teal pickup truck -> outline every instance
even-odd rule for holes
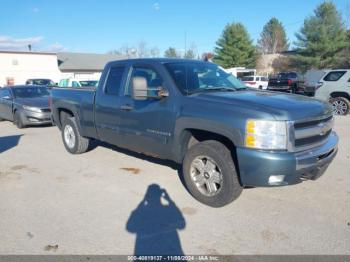
[[[182,165],[182,172],[185,184],[189,192],[198,200],[207,205],[215,207],[223,206],[238,198],[244,187],[267,187],[291,185],[309,179],[314,180],[322,175],[337,154],[338,137],[332,129],[333,125],[332,110],[328,103],[311,98],[291,94],[270,92],[247,88],[243,83],[214,64],[200,61],[176,59],[135,59],[111,62],[106,65],[97,88],[84,89],[54,88],[51,93],[51,104],[54,122],[61,131],[64,145],[71,154],[78,154],[87,151],[91,140],[95,139],[152,156],[172,160]]]

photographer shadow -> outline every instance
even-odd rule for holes
[[[136,239],[134,253],[136,255],[184,255],[181,245],[180,239],[177,230],[181,230],[185,228],[186,224],[185,220],[180,210],[169,196],[165,189],[161,189],[159,185],[155,184],[151,184],[148,188],[144,198],[137,207],[131,214],[127,222],[126,228],[128,232],[136,234]]]

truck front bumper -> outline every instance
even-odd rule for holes
[[[245,186],[267,187],[270,186],[280,186],[296,184],[309,179],[314,180],[322,176],[336,155],[338,150],[338,137],[335,132],[332,132],[325,143],[321,146],[300,152],[272,152],[255,150],[243,148],[237,148],[237,156],[241,183]]]

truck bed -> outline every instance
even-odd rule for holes
[[[59,117],[60,112],[60,108],[68,109],[72,112],[76,113],[75,115],[80,117],[79,121],[84,124],[80,126],[83,134],[88,137],[96,137],[96,131],[94,123],[94,103],[96,91],[96,88],[92,87],[76,88],[60,88],[58,87],[51,90],[52,103],[54,118],[56,122]]]

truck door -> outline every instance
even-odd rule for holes
[[[123,147],[129,148],[135,151],[157,156],[164,157],[168,154],[167,150],[171,150],[167,144],[172,134],[174,122],[174,115],[171,97],[160,99],[155,97],[158,92],[156,88],[164,87],[163,80],[160,73],[156,69],[149,65],[133,65],[129,73],[128,80],[125,86],[124,92],[121,96],[121,101],[119,115],[120,124],[119,129]],[[145,78],[147,82],[148,96],[143,100],[135,100],[132,96],[132,86],[134,77],[138,77]]]
[[[13,108],[13,98],[11,93],[9,89],[5,88],[4,89],[0,89],[0,118],[13,121],[12,106]]]
[[[95,103],[95,124],[98,135],[101,140],[112,144],[120,146],[122,139],[120,136],[119,128],[121,115],[120,112],[121,99],[120,94],[121,90],[124,85],[127,73],[126,66],[122,64],[118,64],[110,67],[106,76],[105,83],[101,83],[98,90],[96,94]]]

